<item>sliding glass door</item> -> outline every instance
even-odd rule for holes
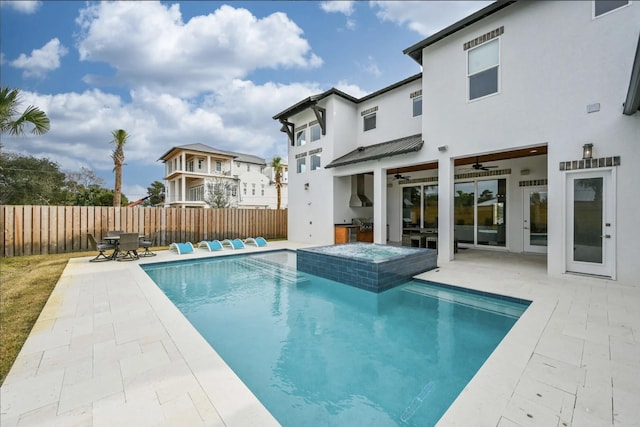
[[[437,231],[438,223],[438,189],[437,185],[416,185],[403,187],[402,192],[402,211],[403,221],[402,228],[403,244],[409,245],[409,235],[427,231]]]
[[[506,247],[506,179],[496,179],[494,180],[487,180],[456,183],[454,187],[454,233],[458,243],[464,243],[476,245]]]

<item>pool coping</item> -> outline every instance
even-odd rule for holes
[[[54,421],[77,425],[128,424],[144,421],[165,425],[176,424],[244,426],[253,425],[275,425],[279,424],[137,264],[241,253],[228,250],[217,253],[202,251],[180,256],[165,250],[156,256],[131,263],[87,263],[88,258],[71,259],[0,390],[2,409],[0,415],[2,426],[29,425]],[[640,303],[640,288],[599,279],[566,275],[550,277],[539,263],[506,264],[503,253],[494,262],[479,255],[481,262],[463,260],[466,254],[416,278],[532,301],[531,305],[437,423],[444,426],[492,425],[505,426],[530,425],[611,425],[638,420],[640,388],[633,379],[640,377],[640,322],[634,308]],[[270,243],[266,250],[291,249],[312,246],[283,241]],[[265,250],[261,248],[246,248],[242,253]]]

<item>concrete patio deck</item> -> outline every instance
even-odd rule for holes
[[[21,425],[175,425],[266,426],[279,424],[141,269],[138,264],[239,253],[229,250],[213,253],[197,249],[194,254],[178,255],[167,250],[136,262],[89,263],[87,258],[71,259],[0,390],[1,409],[0,423],[3,427]],[[617,283],[601,279],[568,275],[552,277],[546,275],[545,258],[476,250],[461,250],[454,260],[418,277],[425,279],[534,301],[440,421],[441,426],[576,426],[640,426],[640,330],[640,283]],[[292,242],[270,242],[267,248],[246,247],[241,253],[303,246]]]

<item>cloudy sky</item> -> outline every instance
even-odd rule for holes
[[[0,1],[1,85],[20,89],[24,108],[34,104],[46,112],[51,121],[51,131],[42,136],[2,137],[3,150],[49,158],[58,163],[63,171],[76,171],[85,166],[100,175],[110,189],[113,185],[111,131],[124,128],[131,136],[125,147],[126,164],[123,173],[123,191],[130,200],[142,198],[151,182],[163,179],[164,166],[156,160],[173,146],[200,142],[216,148],[256,155],[270,161],[275,155],[286,158],[286,137],[272,116],[308,96],[336,87],[358,98],[421,71],[418,65],[401,51],[491,2],[391,1],[284,2],[276,1],[223,2],[209,1],[157,2]]]

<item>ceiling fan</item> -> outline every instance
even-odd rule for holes
[[[406,180],[410,179],[410,176],[405,176],[400,174],[396,168],[396,174],[394,175],[394,179],[399,180]]]
[[[476,161],[472,166],[472,168],[476,170],[480,170],[487,171],[487,170],[496,168],[499,166],[485,166],[480,163],[479,164],[479,159],[480,158],[476,157]]]

